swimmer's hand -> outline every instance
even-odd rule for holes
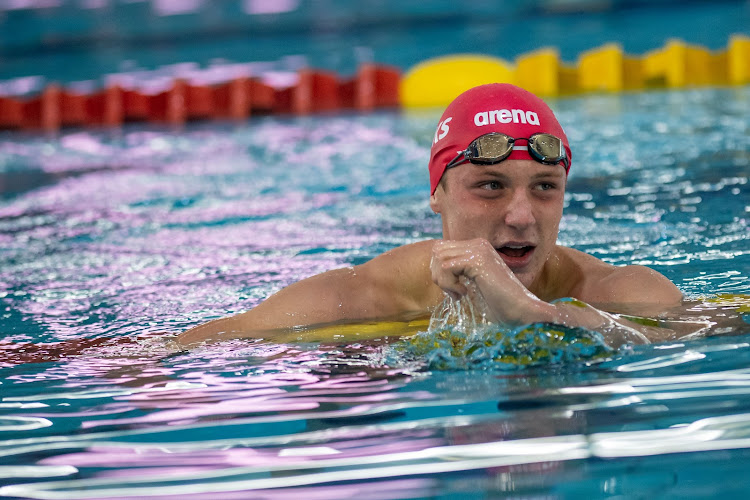
[[[456,300],[465,295],[471,295],[473,287],[467,287],[464,278],[473,281],[487,306],[491,321],[511,326],[518,326],[539,320],[543,316],[548,319],[550,305],[540,300],[524,286],[498,254],[497,250],[486,239],[458,240],[445,240],[436,242],[433,248],[431,263],[432,280],[449,295]]]

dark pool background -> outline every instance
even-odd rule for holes
[[[25,94],[38,91],[51,81],[88,91],[104,84],[115,74],[135,75],[141,83],[170,75],[189,75],[192,70],[211,68],[227,71],[226,65],[246,65],[252,71],[294,71],[304,65],[350,76],[364,61],[392,65],[405,70],[425,59],[455,53],[490,54],[512,62],[517,56],[544,47],[557,47],[564,62],[574,63],[582,52],[613,42],[620,43],[627,54],[640,55],[660,47],[673,37],[714,50],[725,48],[732,34],[750,35],[750,6],[746,0],[394,0],[49,0],[3,0],[0,9],[0,93]]]
[[[689,317],[723,322],[709,337],[636,347],[595,363],[580,362],[512,369],[482,365],[440,370],[409,354],[403,343],[392,340],[274,343],[242,340],[175,353],[157,332],[177,332],[207,320],[245,310],[288,283],[327,269],[359,263],[398,245],[439,236],[440,224],[427,205],[426,158],[439,111],[308,117],[255,117],[245,124],[199,123],[177,129],[130,125],[116,131],[64,130],[55,136],[0,132],[0,313],[3,342],[55,343],[107,338],[107,344],[20,365],[6,360],[0,368],[0,496],[31,498],[483,498],[503,495],[518,498],[743,498],[750,487],[746,472],[750,459],[750,336],[747,304],[737,296],[750,293],[750,186],[750,90],[740,87],[577,97],[550,101],[565,126],[575,154],[559,241],[618,265],[637,263],[651,266],[671,278],[694,304]],[[70,68],[75,54],[60,53]],[[745,4],[727,1],[729,11]]]

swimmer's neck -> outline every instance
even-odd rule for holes
[[[571,250],[562,246],[556,245],[539,274],[528,289],[532,293],[541,300],[548,302],[562,298],[575,296],[584,275],[579,264],[567,253]]]

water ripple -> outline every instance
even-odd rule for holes
[[[344,343],[344,332],[329,343],[234,341],[179,353],[164,338],[206,320],[246,310],[285,285],[323,270],[360,263],[396,246],[440,235],[441,226],[427,204],[426,162],[437,116],[385,113],[364,117],[262,118],[237,127],[187,126],[183,131],[126,127],[118,133],[62,131],[58,137],[0,137],[0,183],[10,188],[0,196],[0,308],[3,326],[2,353],[18,357],[2,363],[0,382],[0,495],[33,498],[166,497],[245,498],[250,490],[264,498],[386,498],[470,496],[480,491],[509,496],[630,497],[701,496],[682,478],[707,477],[705,484],[742,487],[749,459],[750,325],[745,294],[750,293],[748,199],[750,192],[749,91],[739,88],[576,98],[555,102],[575,152],[559,240],[615,265],[638,263],[653,267],[674,281],[691,301],[672,319],[695,334],[674,341],[613,352],[590,338],[588,345],[529,343],[521,361],[517,343],[476,346],[443,338],[438,350],[422,338]],[[494,360],[505,355],[506,367],[500,370]]]

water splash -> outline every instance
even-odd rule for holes
[[[491,323],[487,318],[487,307],[480,295],[475,291],[456,300],[448,296],[432,316],[428,330],[420,333],[396,347],[406,359],[415,357],[424,359],[429,369],[442,370],[489,369],[512,370],[535,366],[543,366],[577,362],[590,363],[610,359],[619,352],[608,345],[601,333],[577,327],[570,327],[549,323],[534,323],[514,328]]]

